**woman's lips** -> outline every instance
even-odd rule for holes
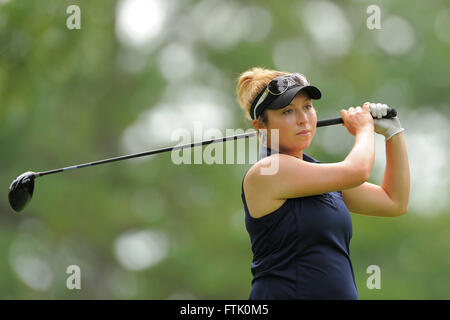
[[[310,130],[303,130],[299,132],[295,135],[309,135],[310,134]]]

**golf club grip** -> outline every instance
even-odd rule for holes
[[[331,125],[340,124],[344,123],[343,119],[341,118],[335,118],[331,119],[323,120],[318,121],[316,127],[328,126]],[[392,108],[388,108],[388,111],[386,116],[383,116],[383,118],[389,119],[397,116],[397,112],[396,109]]]

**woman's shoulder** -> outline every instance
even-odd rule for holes
[[[284,157],[288,155],[280,154],[273,154],[259,160],[252,165],[247,171],[244,177],[244,182],[247,181],[247,182],[253,180],[257,177],[262,175],[266,175],[264,173],[264,169],[271,167],[274,163],[275,165],[275,161],[279,161],[282,157]]]
[[[251,166],[246,173],[243,180],[243,184],[246,191],[251,192],[255,194],[261,194],[260,190],[264,190],[265,197],[270,199],[270,194],[271,186],[278,184],[276,180],[277,173],[280,167],[280,162],[283,163],[284,159],[291,158],[295,158],[291,156],[283,154],[273,154],[263,158],[258,161]]]
[[[288,199],[276,199],[271,196],[271,190],[270,186],[266,184],[264,180],[260,179],[261,175],[261,170],[264,163],[259,161],[248,170],[243,180],[243,194],[244,194],[248,210],[251,217],[256,219],[261,218],[279,209]],[[268,158],[264,158],[263,160]]]
[[[250,167],[245,176],[245,178],[249,177],[249,180],[256,177],[276,175],[277,169],[280,168],[280,164],[285,165],[293,164],[306,160],[306,162],[311,162],[315,163],[320,162],[309,156],[305,155],[305,159],[299,159],[293,156],[285,154],[275,153],[277,154],[272,154],[259,160]]]

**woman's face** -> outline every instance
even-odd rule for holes
[[[270,147],[271,135],[270,129],[279,129],[279,150],[281,153],[292,154],[297,154],[302,150],[307,148],[310,144],[315,134],[317,120],[317,116],[311,100],[307,94],[302,91],[295,96],[290,105],[283,108],[275,110],[271,109],[267,109],[268,125],[260,128],[267,128],[267,142]],[[305,130],[309,130],[309,134],[298,134],[299,132]]]

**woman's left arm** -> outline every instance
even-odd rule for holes
[[[400,212],[406,213],[408,209],[410,189],[410,172],[408,156],[403,132],[395,135],[386,142],[386,167],[381,187],[388,195],[394,203]]]
[[[342,190],[344,201],[349,211],[370,216],[391,217],[398,216],[406,213],[408,209],[410,189],[410,172],[408,156],[405,141],[400,122],[397,117],[394,119],[379,119],[375,120],[377,132],[384,135],[386,139],[386,168],[381,186],[366,182],[359,186],[351,189]],[[380,117],[386,114],[387,105],[373,105],[372,112],[374,116]]]
[[[408,209],[410,186],[410,178],[408,157],[403,133],[398,133],[386,142],[386,168],[381,186],[366,182],[357,187],[342,190],[343,199],[349,211],[355,213],[372,216],[385,217],[396,217],[406,213]]]

